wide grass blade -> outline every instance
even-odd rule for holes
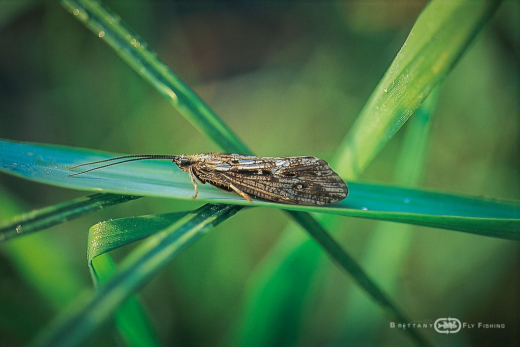
[[[235,194],[222,191],[207,185],[200,185],[198,200],[204,202],[227,203],[248,206],[259,206],[296,211],[325,213],[414,224],[461,231],[493,237],[512,239],[520,239],[520,203],[481,198],[468,197],[396,187],[353,182],[349,182],[349,197],[342,202],[324,207],[287,205],[258,200],[250,203]],[[80,163],[112,157],[108,155],[65,147],[12,142],[0,140],[0,170],[40,182],[70,188],[101,191],[136,196],[168,197],[182,199],[192,199],[193,187],[188,176],[168,161],[148,161],[127,163],[69,178],[69,167]]]

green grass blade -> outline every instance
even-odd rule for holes
[[[98,1],[90,0],[60,0],[63,6],[97,36],[103,40],[131,67],[164,97],[189,121],[200,131],[217,143],[226,151],[246,154],[251,152],[246,146],[190,88],[163,63],[157,58],[156,54],[148,49],[147,44],[125,26],[118,15],[109,10]]]
[[[109,255],[109,251],[142,239],[159,232],[186,216],[189,212],[179,212],[166,214],[134,217],[112,220],[98,223],[89,229],[87,258],[93,282],[97,287],[109,281],[111,277],[116,276],[116,267]],[[155,346],[159,345],[158,339],[141,304],[136,296],[132,295],[116,311],[115,318],[117,329],[128,346]]]
[[[401,186],[412,187],[420,186],[424,175],[425,166],[430,140],[430,136],[432,121],[439,96],[440,90],[440,86],[435,89],[432,92],[422,105],[413,116],[406,130],[401,152],[394,170],[394,179],[395,183]]]
[[[355,278],[357,282],[376,303],[385,310],[391,320],[401,323],[406,324],[409,320],[396,304],[391,301],[378,286],[362,269],[355,260],[345,253],[339,245],[316,220],[307,215],[301,214],[293,216],[300,225],[307,225],[306,230],[313,233],[311,235],[333,258],[337,262],[350,274]],[[417,344],[425,346],[428,345],[427,341],[413,329],[407,332]]]
[[[475,198],[388,186],[349,182],[349,197],[340,203],[324,207],[288,205],[256,200],[251,204],[235,194],[222,191],[208,185],[200,185],[199,200],[205,202],[229,203],[247,206],[260,206],[300,212],[315,212],[408,223],[461,231],[493,237],[512,239],[520,239],[520,203],[480,198]],[[167,197],[191,200],[193,195],[193,187],[188,176],[169,162],[165,161],[147,161],[124,164],[92,172],[79,176],[67,177],[71,165],[112,157],[108,155],[65,147],[0,141],[0,170],[5,172],[36,181],[70,188],[111,192],[125,195]]]
[[[436,85],[447,76],[472,42],[496,11],[501,1],[476,0],[448,1],[431,1],[418,18],[407,39],[386,73],[370,97],[357,120],[345,138],[333,162],[341,176],[350,179],[357,178],[372,160],[408,119],[419,107]]]
[[[6,262],[12,269],[16,269],[18,275],[36,294],[36,299],[54,311],[60,311],[76,298],[87,283],[76,270],[69,260],[72,255],[68,249],[61,249],[58,253],[55,248],[65,248],[67,243],[52,233],[39,233],[26,238],[18,238],[2,244],[0,249]],[[0,187],[0,219],[12,220],[14,216],[22,212],[27,207],[10,195],[8,191]]]
[[[282,239],[269,254],[252,276],[246,288],[246,293],[243,311],[237,320],[235,329],[229,337],[227,345],[234,346],[260,347],[267,346],[283,346],[298,345],[297,341],[303,324],[302,319],[305,315],[305,304],[309,296],[313,294],[316,289],[312,284],[316,284],[320,266],[323,259],[321,250],[317,242],[306,242],[297,251],[292,252],[293,240],[288,235],[304,238],[303,234],[298,232],[298,226],[293,222]]]
[[[119,272],[97,290],[72,307],[70,311],[65,312],[57,321],[33,341],[35,346],[74,346],[80,344],[94,331],[101,326],[126,299],[148,280],[162,269],[180,252],[199,238],[212,227],[217,225],[236,213],[242,207],[214,205],[206,205],[184,217],[148,239],[125,259]]]
[[[431,91],[451,70],[470,44],[494,13],[500,2],[466,0],[453,2],[441,1],[432,1],[421,14],[408,38],[385,75],[373,93],[336,153],[335,158],[331,163],[333,168],[344,178],[349,180],[358,178],[377,154],[395,134],[409,117],[416,111]],[[299,240],[287,246],[286,258],[279,258],[279,268],[284,267],[285,260],[297,258],[299,254],[301,261],[297,261],[291,270],[300,273],[307,270],[302,267],[306,258],[314,258],[318,263],[322,259],[317,253],[314,257],[307,252],[318,252],[310,246],[308,241]],[[456,229],[479,234],[487,234],[487,228],[496,221],[481,219],[471,226],[464,224],[469,220],[463,218]],[[518,234],[516,221],[497,232],[501,234],[506,229],[507,238],[519,239],[513,235]],[[282,279],[289,274],[271,264],[265,271]],[[317,275],[308,274],[299,285],[310,286]],[[268,287],[277,285],[276,279],[268,276],[270,280],[262,282],[265,290],[269,291]],[[420,217],[414,223],[431,226],[430,221]],[[273,307],[271,312],[262,315],[279,316],[279,307]],[[409,202],[405,196],[388,194],[389,198],[400,196],[403,202]],[[280,298],[271,298],[275,301],[284,301],[283,292],[279,292]],[[249,335],[249,341],[262,338],[253,334]],[[439,204],[431,205],[429,210],[436,210]],[[256,317],[254,312],[247,312],[246,316]],[[354,184],[349,184],[352,194],[355,190]],[[518,221],[518,210],[512,218]],[[356,278],[359,284],[363,278]],[[258,298],[252,297],[251,302]],[[253,311],[256,306],[251,305]],[[339,223],[334,221],[329,224]]]
[[[160,344],[157,336],[146,313],[141,305],[140,301],[136,295],[131,295],[120,306],[115,313],[115,323],[120,335],[127,346],[136,347],[159,346]],[[104,283],[108,281],[111,277],[115,276],[117,272],[115,264],[107,253],[104,253],[92,260],[91,269],[95,269],[96,277],[95,282]]]
[[[376,227],[365,248],[362,252],[363,256],[360,261],[377,280],[378,285],[392,295],[398,295],[400,288],[400,274],[410,254],[414,234],[411,225],[379,223]],[[419,186],[422,179],[430,135],[431,122],[440,89],[436,88],[410,120],[406,132],[399,159],[395,168],[394,181],[399,184],[408,187]],[[344,340],[359,341],[368,344],[377,344],[379,335],[387,327],[387,323],[383,321],[378,308],[371,304],[369,298],[361,290],[353,289],[347,293],[345,304],[345,316],[340,321],[337,330]]]
[[[107,278],[97,273],[92,265],[93,259],[110,251],[147,237],[156,233],[174,223],[188,214],[188,212],[178,212],[158,215],[142,216],[125,218],[101,222],[91,227],[89,231],[87,257],[88,262],[95,284],[100,277],[103,283]]]
[[[41,230],[79,217],[113,205],[137,199],[139,196],[129,196],[99,193],[51,206],[19,215],[9,220],[0,223],[0,242]]]

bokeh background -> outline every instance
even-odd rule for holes
[[[399,50],[426,1],[271,2],[177,2],[133,0],[105,2],[251,147],[255,153],[266,156],[313,155],[329,159]],[[174,154],[219,151],[218,147],[202,135],[118,57],[111,49],[54,1],[0,1],[0,138],[72,146],[129,154],[148,153]],[[506,329],[467,329],[451,337],[425,331],[440,345],[492,345],[498,341],[507,344],[519,342],[520,279],[517,243],[423,227],[408,227],[347,217],[335,235],[376,281],[388,273],[383,266],[395,240],[406,239],[407,250],[389,290],[393,298],[415,321],[431,321],[445,316],[472,323],[505,323]],[[441,88],[420,188],[465,195],[519,199],[519,124],[520,4],[505,0],[491,23],[469,49]],[[168,269],[142,288],[141,297],[162,344],[200,346],[237,344],[242,339],[249,295],[280,240],[307,236],[301,231],[283,232],[290,220],[280,211],[255,208],[243,212],[222,224],[175,260]],[[194,209],[201,203],[147,198],[102,211],[0,246],[0,340],[2,345],[24,345],[91,284],[86,262],[87,228],[100,221],[131,216]],[[331,261],[325,261],[304,305],[291,314],[301,315],[299,327],[287,327],[286,343],[307,346],[333,346],[407,343],[405,335],[389,327],[388,320]],[[30,182],[2,174],[0,178],[0,219],[88,194]],[[405,125],[362,176],[362,181],[392,184],[396,173],[395,164],[402,148]],[[108,346],[119,340],[109,324],[88,343]],[[122,259],[134,246],[111,252],[116,259]]]

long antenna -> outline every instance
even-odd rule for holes
[[[69,168],[68,170],[73,170],[79,167],[88,166],[107,162],[116,161],[111,163],[99,166],[86,170],[76,173],[67,176],[70,177],[86,173],[92,171],[123,163],[127,162],[143,160],[158,159],[166,159],[173,160],[178,156],[172,155],[164,155],[144,154],[139,155],[129,155],[113,158],[98,161],[90,162],[74,166]]]

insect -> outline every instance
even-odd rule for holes
[[[310,205],[325,205],[338,202],[346,198],[348,194],[348,188],[344,181],[331,169],[326,161],[312,156],[280,157],[261,157],[236,154],[226,154],[210,153],[206,154],[182,155],[155,155],[151,154],[137,155],[130,155],[81,164],[68,169],[73,170],[80,167],[103,164],[68,176],[75,176],[110,166],[133,161],[156,159],[167,159],[173,162],[184,172],[188,173],[195,190],[194,198],[198,196],[197,180],[203,184],[207,182],[216,187],[229,191],[233,191],[248,201],[252,201],[250,195],[267,200],[287,204]]]

